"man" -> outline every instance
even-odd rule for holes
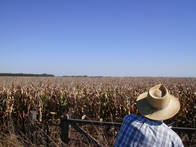
[[[179,136],[164,123],[162,121],[170,118],[177,114],[180,108],[180,104],[179,99],[175,97],[169,94],[169,93],[165,86],[164,86],[160,84],[149,89],[149,91],[141,94],[137,99],[136,102],[136,106],[141,115],[141,116],[133,114],[125,116],[114,146],[117,147],[128,147],[126,146],[133,147],[143,147],[141,146],[148,147],[183,147],[183,144]]]

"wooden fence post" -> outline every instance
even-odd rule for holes
[[[45,134],[46,138],[46,147],[49,147],[50,142],[49,135],[50,137],[49,125],[50,124],[46,123],[45,124],[46,136]]]
[[[37,112],[33,110],[31,110],[28,117],[27,128],[28,129],[27,132],[28,138],[33,142],[31,143],[36,144],[36,132],[35,127],[37,120]]]
[[[69,125],[70,125],[68,121],[67,122],[68,117],[66,115],[62,115],[64,116],[61,116],[61,121],[60,125],[61,129],[61,140],[64,142],[62,143],[68,144],[69,142]]]

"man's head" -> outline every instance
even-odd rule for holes
[[[150,119],[155,120],[165,120],[170,118],[174,116],[180,109],[180,103],[178,99],[179,98],[173,97],[175,96],[170,95],[166,87],[161,84],[157,85],[153,86],[155,87],[150,88],[148,92],[143,93],[140,95],[138,97],[136,101],[136,106],[138,110],[141,114],[142,115]]]

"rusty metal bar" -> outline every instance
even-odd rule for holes
[[[172,130],[179,132],[192,133],[196,133],[196,128],[192,128],[180,127],[171,127]]]
[[[95,121],[87,120],[73,119],[68,119],[66,120],[70,123],[74,122],[75,123],[84,124],[82,125],[87,124],[92,125],[107,126],[111,126],[120,127],[121,125],[121,123],[113,122],[105,122]]]
[[[90,142],[91,142],[99,146],[100,147],[101,147],[101,146],[98,142],[97,140],[87,133],[81,128],[78,126],[73,122],[72,121],[71,125],[74,129],[86,137],[89,141]]]
[[[91,125],[107,126],[121,127],[121,123],[113,122],[104,122],[96,121],[88,120],[72,119],[68,119],[66,120],[70,123],[72,123],[72,122],[84,125],[86,124]],[[171,127],[172,130],[176,131],[187,132],[192,133],[196,132],[196,128],[192,128],[180,127]]]

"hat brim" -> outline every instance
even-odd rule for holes
[[[136,101],[136,106],[139,112],[144,116],[150,119],[155,120],[165,120],[170,118],[177,114],[180,109],[180,103],[178,99],[178,98],[175,97],[171,95],[168,96],[170,96],[170,100],[168,105],[165,107],[161,109],[156,109],[151,106],[147,100],[148,94],[148,92],[145,92],[138,96],[138,97]]]

